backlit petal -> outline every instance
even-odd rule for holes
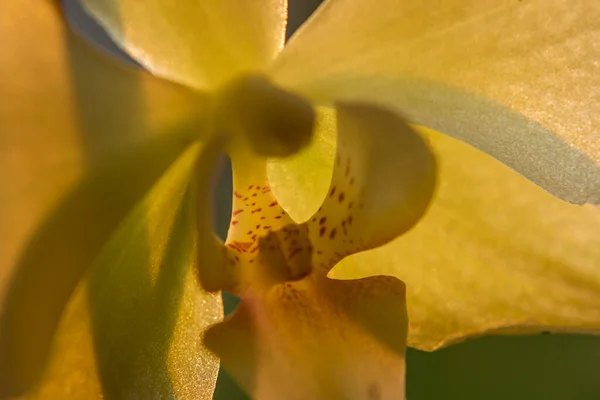
[[[424,213],[433,194],[436,177],[435,159],[425,142],[401,117],[385,109],[371,105],[349,103],[336,105],[337,133],[336,154],[332,179],[325,200],[314,216],[307,223],[315,253],[315,262],[327,271],[344,256],[383,245],[410,229]],[[288,168],[284,165],[270,176],[277,197],[284,191],[292,192],[297,200],[303,197],[297,192],[297,187],[280,174]]]
[[[600,203],[600,73],[598,36],[600,32],[600,4],[595,0],[571,2],[560,0],[475,0],[445,1],[429,0],[416,2],[395,0],[378,1],[376,6],[369,0],[329,0],[291,40],[277,60],[272,73],[279,82],[322,102],[345,99],[372,100],[399,107],[416,123],[433,128],[467,142],[492,155],[558,197],[573,203]]]
[[[410,322],[409,345],[429,350],[484,333],[600,332],[600,214],[595,207],[570,205],[553,197],[489,156],[459,141],[432,131],[424,131],[437,156],[440,171],[438,191],[428,212],[413,229],[386,246],[345,259],[330,272],[333,277],[354,278],[377,274],[388,274],[398,277],[406,283]]]
[[[182,119],[203,113],[195,94],[139,71],[129,70],[95,52],[67,30],[56,2],[43,0],[4,0],[0,11],[0,35],[3,39],[0,49],[0,151],[0,299],[2,314],[0,337],[0,376],[5,377],[1,390],[13,391],[25,388],[34,379],[47,352],[50,338],[67,299],[113,230],[131,208],[190,143],[190,136],[202,134],[201,127],[181,124]]]
[[[193,87],[206,87],[218,84],[243,71],[255,71],[263,69],[282,48],[285,36],[285,27],[287,19],[287,0],[175,0],[81,0],[83,4],[117,42],[133,57],[153,73]]]
[[[257,297],[244,299],[239,308],[224,322],[209,329],[206,335],[206,345],[221,358],[222,364],[254,399],[404,399],[404,377],[405,369],[404,352],[407,326],[403,284],[393,277],[372,277],[360,280],[344,281],[325,279],[318,284],[310,278],[292,283],[277,285]]]
[[[58,330],[49,365],[34,397],[44,399],[89,398],[179,398],[212,399],[218,368],[218,360],[205,349],[202,342],[202,331],[222,318],[222,307],[220,295],[212,295],[201,290],[196,277],[196,232],[193,215],[195,201],[189,183],[200,146],[193,146],[179,159],[121,225],[94,263],[89,275],[79,286],[67,308]]]

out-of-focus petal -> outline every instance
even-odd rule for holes
[[[328,271],[344,256],[383,245],[410,229],[425,212],[433,193],[435,185],[435,159],[423,138],[404,122],[400,116],[381,107],[357,103],[337,104],[336,110],[337,124],[337,141],[333,175],[325,200],[315,214],[306,223],[315,252],[313,260],[321,270]],[[279,161],[279,169],[271,168],[270,181],[278,198],[298,202],[302,199],[295,184],[290,184],[289,178],[283,174],[293,167],[284,160]],[[312,164],[308,160],[301,170]]]
[[[194,115],[201,117],[202,109],[196,94],[157,79],[146,73],[123,68],[90,48],[67,30],[56,2],[43,0],[5,0],[0,8],[0,36],[4,39],[0,51],[0,91],[4,100],[0,103],[0,298],[2,310],[0,333],[0,374],[3,378],[0,392],[24,389],[34,379],[47,352],[50,339],[62,310],[73,289],[113,230],[131,208],[190,143],[190,138],[201,134],[201,127],[182,121]]]
[[[432,131],[424,131],[437,156],[440,171],[438,192],[425,216],[413,229],[386,246],[345,259],[331,271],[330,276],[348,279],[377,274],[390,274],[403,280],[407,286],[407,298],[410,323],[408,344],[417,348],[430,350],[485,333],[600,332],[600,214],[595,207],[570,205],[555,198],[491,157],[459,141]]]
[[[202,333],[207,327],[219,321],[223,314],[220,295],[203,292],[196,277],[196,255],[197,232],[193,217],[195,201],[190,184],[196,157],[207,157],[198,145],[187,151],[166,173],[121,225],[95,261],[89,275],[82,281],[66,309],[57,333],[49,365],[33,397],[43,399],[88,398],[179,398],[212,399],[218,368],[218,361],[202,344]]]
[[[255,71],[263,69],[283,47],[287,17],[287,0],[176,0],[81,0],[84,6],[125,50],[145,67],[157,75],[198,88],[214,86],[243,71]]]
[[[277,285],[257,297],[244,299],[239,309],[224,322],[209,329],[205,337],[205,344],[220,357],[222,364],[254,399],[404,399],[405,365],[404,354],[407,326],[403,284],[393,277],[373,277],[354,281],[321,280],[317,283],[311,278],[291,283]]]
[[[276,80],[317,100],[326,102],[343,99],[373,100],[400,107],[415,122],[438,130],[467,142],[492,155],[556,196],[572,203],[600,203],[600,73],[598,37],[600,33],[600,4],[595,0],[568,2],[561,0],[515,1],[511,0],[425,1],[416,2],[393,0],[378,1],[376,7],[368,0],[328,0],[295,35],[278,58],[272,72]]]

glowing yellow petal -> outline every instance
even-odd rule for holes
[[[558,197],[574,203],[600,203],[600,102],[597,95],[600,90],[600,47],[597,39],[600,34],[600,4],[595,0],[571,2],[560,0],[511,0],[412,1],[381,0],[375,5],[369,0],[329,0],[292,39],[278,58],[272,72],[276,80],[317,100],[327,102],[344,99],[372,100],[399,107],[416,123],[436,129],[467,142],[492,155]]]
[[[118,223],[190,142],[190,136],[201,134],[201,128],[181,125],[182,118],[202,114],[195,95],[176,86],[160,81],[144,72],[125,69],[99,54],[67,31],[56,2],[41,0],[4,0],[0,14],[0,36],[4,39],[0,51],[0,92],[4,100],[0,102],[0,243],[0,304],[2,311],[0,338],[0,373],[11,386],[0,385],[3,390],[16,390],[27,386],[36,375],[63,307],[75,286]]]
[[[224,322],[209,329],[205,339],[207,346],[219,356],[223,365],[252,397],[259,399],[404,399],[404,379],[405,367],[404,354],[407,325],[403,283],[393,278],[375,277],[362,280],[344,281],[325,279],[318,283],[312,279],[277,285],[257,297],[244,299],[239,309]]]
[[[196,231],[193,216],[195,201],[189,184],[199,146],[194,146],[177,161],[123,223],[95,261],[89,275],[79,286],[68,306],[58,331],[49,366],[34,396],[41,399],[84,398],[143,398],[170,397],[204,399],[212,399],[219,362],[203,346],[202,333],[207,326],[219,321],[222,316],[221,295],[212,295],[201,290],[196,277]]]
[[[337,104],[337,147],[332,180],[324,202],[310,220],[306,222],[314,248],[316,264],[327,271],[344,256],[383,245],[410,229],[424,213],[432,196],[435,185],[435,160],[425,141],[396,114],[385,109],[370,104]],[[299,199],[298,188],[280,174],[287,169],[284,164],[279,170],[272,169],[271,182],[277,197],[286,192],[285,196],[295,195]]]
[[[433,131],[424,131],[438,157],[440,171],[438,192],[425,216],[412,230],[384,247],[347,258],[330,272],[333,277],[354,278],[377,274],[388,274],[398,277],[406,283],[410,322],[409,345],[429,350],[487,332],[521,333],[552,332],[600,332],[600,214],[595,207],[569,205],[553,197],[489,156],[465,144]]]
[[[285,27],[287,19],[287,0],[176,0],[82,0],[82,4],[106,29],[110,35],[138,61],[153,73],[197,88],[216,85],[243,71],[255,71],[263,69],[282,48],[285,36]]]

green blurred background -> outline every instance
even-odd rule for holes
[[[542,335],[525,337],[488,337],[453,346],[433,353],[427,353],[409,349],[407,356],[408,371],[407,382],[407,398],[411,400],[440,399],[483,400],[600,400],[600,337],[568,335]],[[219,188],[215,194],[219,206],[215,216],[215,225],[219,234],[224,235],[229,223],[231,196],[231,179],[229,166],[224,159]],[[66,0],[67,13],[74,24],[101,45],[123,58],[98,26],[85,16],[74,0]],[[289,0],[289,32],[295,31],[319,4],[321,0]],[[247,398],[225,372],[221,371],[214,400],[239,400]],[[225,295],[226,312],[230,312],[238,302],[233,297]]]

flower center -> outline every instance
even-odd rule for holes
[[[216,123],[218,127],[232,134],[234,138],[244,141],[256,154],[266,157],[283,157],[291,155],[309,143],[312,136],[315,119],[315,113],[310,103],[299,96],[279,88],[260,75],[247,75],[236,78],[217,91],[216,100]]]

